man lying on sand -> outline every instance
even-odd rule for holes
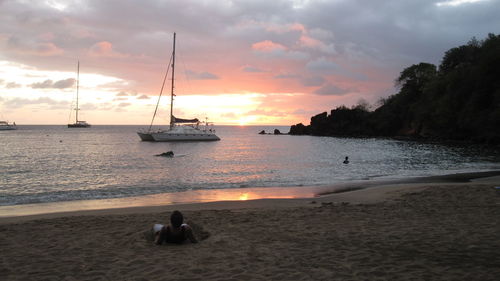
[[[198,242],[194,235],[192,228],[188,225],[183,222],[183,217],[182,213],[178,211],[174,211],[171,215],[170,220],[170,225],[167,226],[157,225],[154,226],[155,236],[155,244],[160,245],[164,242],[169,243],[175,243],[180,244],[187,240],[188,240],[192,243],[196,243]]]

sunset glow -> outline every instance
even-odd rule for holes
[[[278,1],[266,4],[243,1],[144,1],[139,4],[133,1],[90,1],[51,0],[47,1],[0,1],[0,118],[23,124],[66,124],[75,98],[76,86],[76,64],[80,60],[80,105],[82,117],[92,124],[147,124],[153,113],[172,51],[172,35],[177,32],[175,105],[174,114],[182,117],[205,119],[220,125],[292,125],[300,122],[308,124],[311,116],[342,105],[351,106],[363,99],[371,104],[396,92],[393,81],[404,67],[422,61],[437,63],[444,51],[475,36],[480,37],[494,31],[487,26],[500,26],[496,17],[484,17],[496,21],[473,28],[470,24],[478,14],[498,11],[497,1],[445,1],[415,5],[393,5],[382,14],[376,5],[360,5],[346,1]],[[159,123],[168,124],[170,85],[170,76],[162,93]],[[449,21],[450,13],[470,17],[461,28],[456,17]],[[448,30],[471,30],[461,34]]]

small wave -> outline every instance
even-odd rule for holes
[[[365,178],[367,179],[370,180],[368,179],[373,179],[385,177],[390,176],[389,174],[379,174],[375,175],[369,175]]]
[[[13,170],[9,171],[4,171],[3,173],[7,175],[22,174],[31,173],[34,171],[32,170]]]

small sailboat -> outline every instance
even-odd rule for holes
[[[151,125],[147,131],[137,133],[142,141],[154,141],[158,142],[181,141],[216,141],[221,139],[215,134],[215,129],[213,129],[213,123],[209,123],[208,121],[200,122],[197,118],[193,119],[187,119],[177,118],[173,115],[174,87],[175,65],[175,54],[176,32],[173,35],[173,50],[171,60],[172,73],[171,78],[171,92],[170,115],[170,126],[168,130],[151,131]],[[163,90],[163,87],[169,70],[167,70],[160,94],[160,98]],[[156,107],[154,116],[156,114],[157,109]]]
[[[76,90],[76,105],[75,112],[76,110],[75,119],[75,123],[71,124],[67,124],[68,128],[86,128],[91,127],[91,125],[85,121],[81,120],[78,120],[79,106],[79,62],[78,60],[77,69],[77,77],[76,81],[77,85]]]
[[[16,124],[15,123],[14,121],[11,125],[8,121],[0,121],[0,130],[16,130],[17,128]]]

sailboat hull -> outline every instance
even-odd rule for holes
[[[187,141],[217,141],[221,139],[216,135],[215,135],[214,131],[208,130],[201,130],[195,127],[187,126],[176,126],[171,129],[166,131],[161,132],[157,132],[151,133],[152,138],[157,142],[164,142]]]
[[[153,138],[151,133],[147,133],[137,132],[138,136],[140,137],[141,141],[155,141],[154,138]]]
[[[219,141],[220,139],[219,137],[213,134],[193,135],[178,135],[163,133],[153,133],[152,136],[155,142],[166,142],[187,141]]]
[[[68,128],[87,128],[91,127],[91,125],[83,121],[84,122],[80,121],[79,122],[71,124],[67,124]]]
[[[90,125],[86,125],[74,124],[68,124],[68,126],[67,124],[68,128],[87,128],[91,127]]]

